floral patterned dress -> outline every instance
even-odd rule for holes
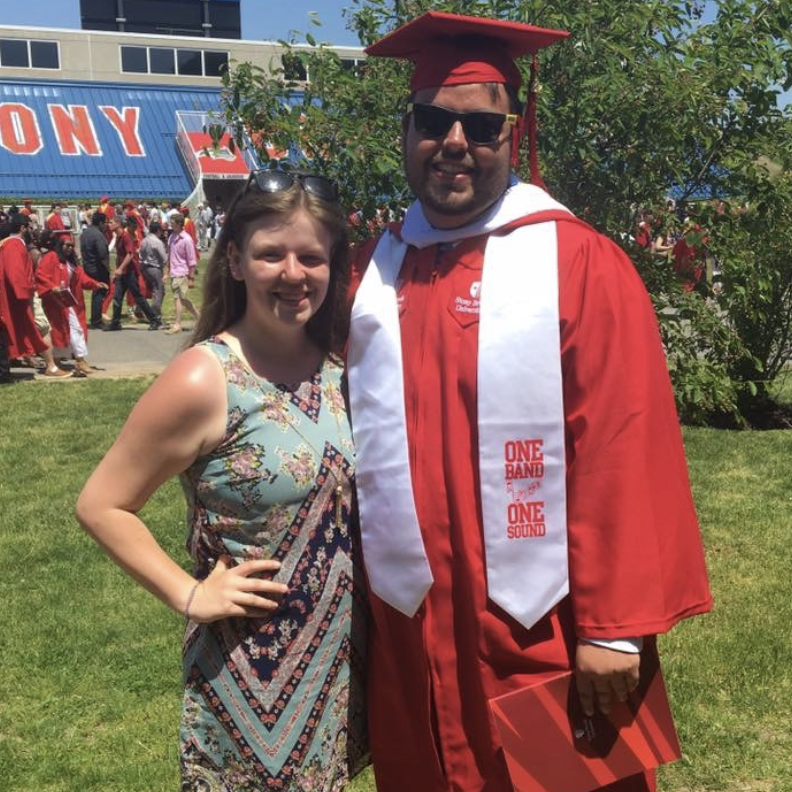
[[[270,557],[282,563],[275,579],[290,588],[272,619],[231,618],[208,624],[188,623],[184,649],[185,694],[181,730],[182,792],[250,792],[262,790],[339,791],[367,761],[363,691],[366,613],[359,585],[362,575],[350,525],[354,455],[341,387],[341,365],[329,358],[311,379],[294,390],[256,377],[222,340],[214,338],[204,343],[222,363],[227,382],[228,418],[225,437],[213,452],[200,458],[181,476],[187,498],[190,533],[188,543],[198,579],[207,576],[220,556],[235,563]]]

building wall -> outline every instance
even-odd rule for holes
[[[7,79],[119,82],[130,82],[145,85],[171,85],[213,87],[220,86],[220,77],[209,77],[128,73],[121,70],[121,45],[144,46],[217,51],[228,51],[230,61],[250,62],[267,71],[280,64],[282,47],[275,42],[259,42],[243,40],[147,35],[141,34],[0,26],[0,39],[23,39],[59,42],[61,70],[26,68],[0,67],[0,81]],[[342,58],[359,59],[364,56],[361,48],[351,47],[333,48]]]

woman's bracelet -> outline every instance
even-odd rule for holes
[[[186,619],[189,620],[191,619],[190,612],[190,608],[193,601],[195,595],[200,584],[200,581],[196,581],[191,589],[187,598],[186,604],[184,608],[183,614]]]

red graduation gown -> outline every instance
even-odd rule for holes
[[[666,631],[682,618],[710,610],[711,600],[674,402],[651,302],[629,259],[612,242],[567,215],[545,213],[523,220],[558,219],[561,344],[566,430],[570,595],[528,631],[487,599],[477,462],[476,384],[478,317],[469,307],[480,280],[486,237],[470,238],[451,250],[410,248],[404,261],[399,294],[409,452],[416,508],[435,582],[415,617],[410,619],[372,595],[373,626],[369,658],[369,712],[372,752],[379,792],[511,792],[505,763],[489,712],[488,698],[520,688],[573,665],[576,637],[637,637]],[[622,792],[652,789],[650,773],[613,786]],[[358,284],[374,246],[361,249],[352,284]]]
[[[53,212],[48,215],[45,221],[45,228],[52,231],[66,231],[65,226],[61,216],[58,214]]]
[[[53,289],[68,285],[69,281],[68,265],[61,263],[56,251],[49,251],[42,256],[35,274],[36,289],[41,300],[42,307],[50,323],[53,346],[59,348],[68,348],[70,338],[68,316],[68,310],[59,300]]]
[[[75,267],[70,274],[68,264],[61,262],[55,251],[50,251],[42,257],[36,272],[36,287],[42,302],[42,306],[51,326],[51,334],[53,345],[59,348],[68,348],[70,344],[70,333],[68,307],[64,306],[52,289],[67,285],[74,296],[77,304],[74,308],[87,339],[87,327],[83,289],[96,290],[104,285],[89,277],[81,267]]]
[[[18,236],[4,240],[0,245],[0,315],[9,338],[9,357],[18,358],[26,355],[39,354],[48,349],[36,326],[31,301],[35,292],[34,279],[34,267],[24,242]]]
[[[200,249],[198,245],[197,232],[195,224],[191,218],[185,216],[184,229],[190,236],[193,242],[195,249],[197,262],[200,258]]]

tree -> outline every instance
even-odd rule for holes
[[[363,45],[428,9],[512,19],[571,31],[570,39],[540,54],[542,80],[539,91],[540,149],[545,178],[553,195],[626,248],[645,277],[656,304],[682,415],[697,422],[723,412],[739,421],[767,397],[766,379],[783,364],[783,265],[777,256],[759,280],[749,277],[751,267],[758,267],[761,256],[735,258],[735,250],[759,250],[764,243],[762,229],[773,223],[771,194],[787,195],[786,181],[758,177],[753,163],[768,152],[783,163],[789,163],[789,121],[775,105],[780,88],[792,86],[792,0],[720,0],[714,20],[703,22],[704,3],[686,0],[474,0],[356,0],[348,21]],[[286,79],[282,69],[268,74],[242,63],[226,76],[225,123],[236,130],[239,142],[252,132],[260,148],[265,140],[308,155],[312,167],[338,180],[343,202],[368,222],[383,208],[397,214],[410,200],[400,165],[400,121],[408,91],[409,65],[375,58],[353,71],[346,68],[332,52],[308,37],[311,49],[291,49],[291,58],[299,57],[310,78],[305,86]],[[659,275],[629,242],[637,206],[661,207],[672,190],[682,197],[728,197],[751,206],[751,211],[712,235],[712,250],[723,261],[724,287],[721,297],[683,294],[668,271]],[[764,316],[773,326],[757,325]]]

